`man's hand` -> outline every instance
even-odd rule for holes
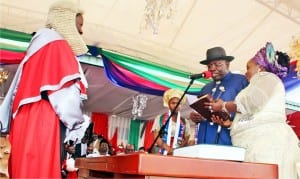
[[[212,110],[213,111],[222,111],[222,104],[225,102],[221,99],[218,99],[209,103],[208,104]]]
[[[191,112],[189,117],[192,121],[196,123],[201,122],[205,120],[203,116],[196,112]]]
[[[167,155],[173,155],[173,148],[170,148],[168,151]]]

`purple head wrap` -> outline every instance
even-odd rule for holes
[[[279,77],[280,78],[282,78],[286,76],[288,71],[288,68],[286,67],[281,66],[283,65],[278,64],[277,60],[276,53],[272,44],[273,43],[267,42],[266,46],[260,49],[253,58],[256,62],[258,64],[266,69],[266,71],[273,73]]]

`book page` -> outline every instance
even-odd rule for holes
[[[189,105],[193,103],[198,100],[198,99],[196,95],[192,95],[186,94],[187,101]]]
[[[196,95],[192,95],[186,94],[187,102],[189,106],[198,100],[198,97]],[[193,111],[193,112],[197,112],[195,109],[191,108]]]

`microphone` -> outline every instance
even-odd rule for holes
[[[210,71],[206,71],[198,74],[193,74],[188,77],[191,79],[193,79],[206,78],[206,79],[211,77],[212,75]]]

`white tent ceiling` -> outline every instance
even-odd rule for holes
[[[146,29],[142,27],[145,21],[144,11],[147,1],[151,2],[152,0],[78,0],[85,12],[84,38],[88,45],[96,45],[103,48],[112,50],[137,57],[163,65],[194,73],[205,70],[205,66],[199,65],[199,61],[205,58],[206,49],[215,46],[222,46],[226,49],[228,54],[235,56],[236,58],[232,63],[232,70],[237,71],[244,71],[246,60],[252,56],[258,49],[264,45],[266,41],[272,41],[277,49],[287,51],[289,50],[289,46],[292,36],[300,33],[300,0],[228,0],[224,1],[216,0],[173,0],[174,13],[170,19],[162,18],[159,25],[159,34],[154,36],[151,28]],[[45,0],[41,1],[37,0],[0,0],[1,27],[14,30],[30,33],[36,30],[44,25],[49,5],[55,0]],[[158,2],[167,0],[156,0]]]
[[[231,66],[232,71],[237,71],[244,72],[245,68],[246,60],[253,56],[258,49],[264,45],[266,41],[271,41],[278,50],[288,51],[290,42],[293,35],[300,34],[300,0],[228,0],[224,1],[216,0],[173,0],[173,15],[170,19],[162,18],[160,22],[158,34],[154,35],[151,28],[143,28],[145,18],[144,13],[146,4],[155,0],[78,0],[85,12],[84,32],[83,36],[88,45],[92,45],[140,58],[149,61],[174,68],[193,73],[198,73],[207,69],[205,66],[199,64],[199,61],[205,58],[206,49],[215,46],[223,46],[226,50],[228,54],[236,57]],[[37,0],[0,0],[0,27],[23,32],[31,33],[44,26],[45,21],[49,5],[55,0],[45,0],[41,1]],[[167,0],[156,0],[156,2],[167,2]],[[119,103],[125,100],[120,98]]]

